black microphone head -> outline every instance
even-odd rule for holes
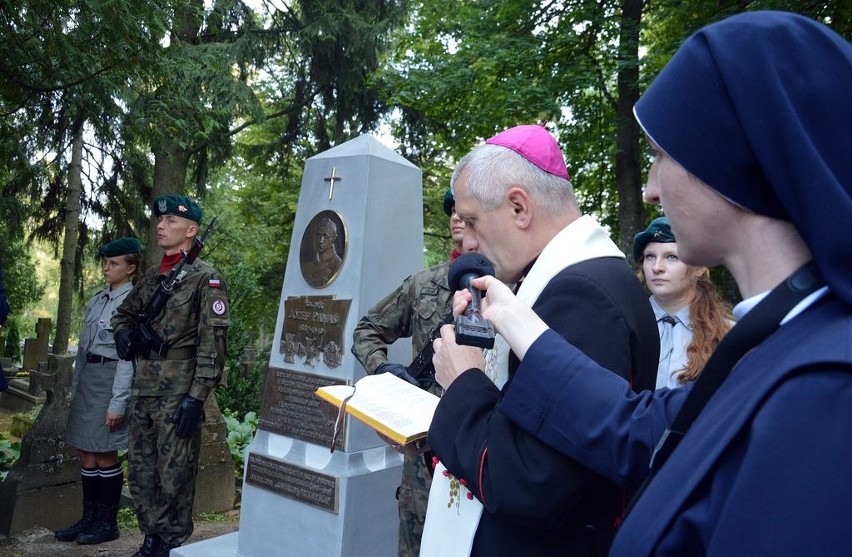
[[[462,277],[469,274],[475,275],[475,278],[488,275],[493,276],[495,272],[493,265],[484,255],[476,252],[467,252],[458,257],[451,265],[448,272],[448,280],[449,286],[452,291],[460,290],[468,287],[468,284],[462,284]]]

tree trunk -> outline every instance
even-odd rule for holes
[[[184,194],[187,173],[190,155],[187,149],[180,146],[176,139],[164,138],[161,144],[154,148],[154,168],[152,190],[152,197],[149,203],[163,195],[176,194]],[[200,0],[191,0],[186,2],[176,11],[171,39],[173,44],[197,44],[205,4]],[[160,262],[164,251],[157,246],[157,220],[152,218],[149,228],[144,267],[147,268]],[[174,100],[170,98],[171,92],[167,90],[159,90],[160,101],[167,105],[174,104]]]
[[[623,0],[621,4],[621,19],[618,73],[617,79],[618,87],[616,152],[615,169],[616,182],[619,198],[619,247],[627,254],[632,253],[632,239],[637,232],[644,228],[645,214],[642,192],[640,129],[633,115],[632,109],[639,97],[639,44],[643,0]]]
[[[189,157],[188,152],[171,140],[166,140],[154,153],[155,158],[151,201],[163,195],[184,193]],[[152,217],[148,233],[148,244],[145,251],[145,269],[161,261],[163,252],[157,245],[157,220]]]
[[[68,176],[68,188],[65,205],[65,227],[63,245],[60,263],[60,282],[58,296],[57,323],[52,350],[53,354],[64,354],[68,349],[68,341],[70,333],[76,254],[79,235],[79,223],[81,212],[82,180],[83,121],[75,123],[73,130],[72,153]]]

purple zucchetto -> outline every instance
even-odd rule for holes
[[[486,140],[486,144],[503,146],[514,151],[539,168],[558,177],[568,180],[569,176],[563,155],[553,136],[542,125],[519,125],[504,131]]]
[[[852,306],[852,275],[848,270],[852,249],[848,227],[852,217],[852,158],[849,154],[852,113],[852,45],[828,27],[809,18],[786,12],[759,11],[739,14],[702,28],[686,41],[636,104],[634,114],[649,138],[684,169],[728,199],[753,213],[791,222],[808,245],[818,269],[831,288],[847,304]]]

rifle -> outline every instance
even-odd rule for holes
[[[161,314],[175,287],[185,274],[183,269],[186,264],[192,264],[198,256],[214,226],[218,217],[214,217],[211,221],[202,235],[194,238],[189,250],[181,250],[183,257],[180,262],[173,267],[169,273],[160,283],[158,287],[148,299],[142,310],[138,315],[138,324],[130,333],[130,337],[133,353],[144,358],[148,357],[152,351],[161,356],[166,356],[170,346],[151,327],[152,322]]]
[[[435,369],[432,360],[434,354],[433,341],[440,336],[440,330],[443,325],[454,323],[454,317],[451,311],[436,327],[429,335],[429,340],[407,368],[408,373],[417,380],[421,388],[428,390],[431,385],[435,382]]]

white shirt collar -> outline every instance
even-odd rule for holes
[[[829,291],[828,286],[824,286],[808,296],[796,305],[784,318],[780,323],[782,325],[789,321],[809,307],[822,297]],[[761,301],[768,295],[770,291],[766,291],[743,300],[733,308],[733,315],[738,322]]]

